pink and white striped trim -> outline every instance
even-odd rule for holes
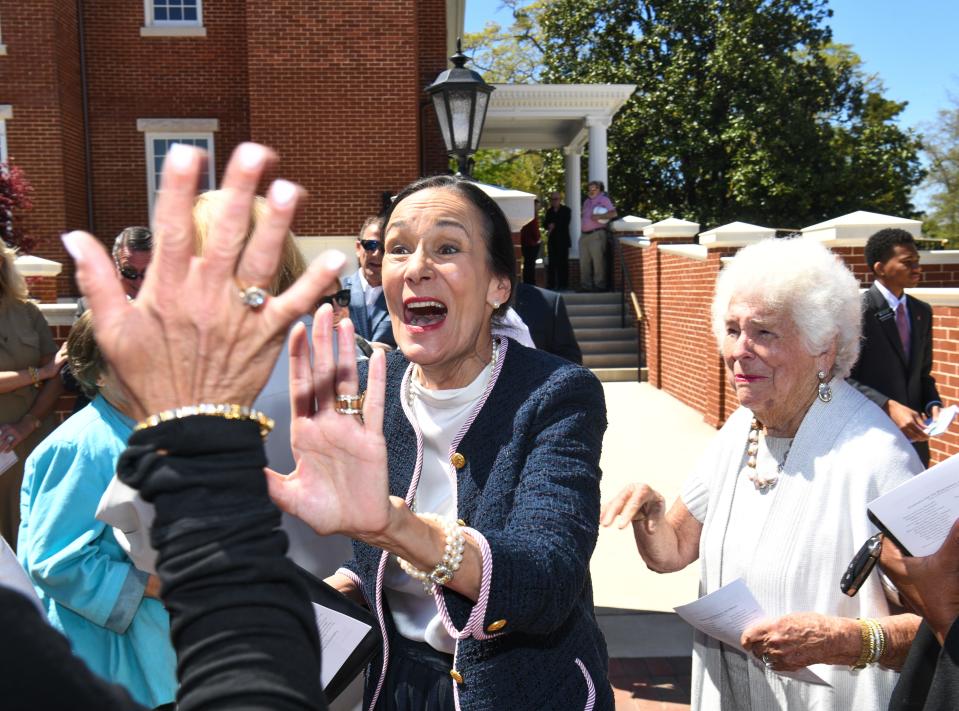
[[[439,585],[434,593],[437,599],[438,610],[445,627],[452,637],[457,640],[470,636],[473,627],[479,626],[482,640],[488,638],[481,630],[490,591],[492,572],[492,558],[487,539],[473,529],[466,528],[465,532],[471,535],[480,547],[483,560],[483,569],[479,599],[462,633],[455,630],[449,617]],[[424,453],[423,436],[416,419],[402,393],[406,393],[415,364],[410,363],[401,382],[401,406],[416,435],[417,452],[413,476],[405,498],[407,506],[412,506],[422,469]],[[379,622],[383,638],[383,664],[380,677],[368,711],[373,711],[385,683],[389,654],[389,648],[382,600],[386,566],[389,555],[385,550],[381,557],[376,583],[376,615]],[[478,415],[495,385],[503,366],[509,343],[507,338],[499,338],[499,356],[493,367],[489,383],[468,418],[459,431],[451,444],[449,459],[455,452],[456,448]],[[455,708],[459,711],[458,685],[453,682]],[[454,653],[454,668],[458,647],[458,640]],[[458,496],[455,506],[458,511]]]
[[[583,662],[579,658],[575,658],[575,663],[580,669],[587,685],[587,701],[583,711],[592,711],[595,704],[596,696],[595,686],[587,669]]]
[[[376,591],[375,610],[381,633],[383,645],[383,663],[380,677],[369,707],[369,711],[374,709],[385,682],[389,653],[389,644],[382,599],[383,595],[383,584],[389,552],[383,551],[378,569],[376,584]]]
[[[477,601],[462,631],[456,629],[451,619],[446,606],[442,588],[438,585],[433,591],[439,613],[444,626],[451,637],[458,640],[473,636],[477,639],[487,639],[491,637],[482,629],[490,593],[492,574],[492,557],[488,542],[481,533],[471,528],[464,528],[464,533],[468,534],[480,547],[482,562],[481,587]],[[502,370],[509,345],[509,339],[495,337],[498,342],[498,358],[493,367],[490,378],[483,393],[474,406],[469,416],[452,440],[446,461],[451,461],[460,443],[479,414],[492,391]],[[458,511],[458,487],[456,488],[457,498],[455,505]],[[453,472],[454,482],[457,475]]]
[[[350,579],[359,589],[366,598],[366,595],[361,578],[353,571],[345,567],[340,567],[335,572],[335,574],[340,574]]]

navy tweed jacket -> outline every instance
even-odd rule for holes
[[[600,505],[600,454],[607,421],[602,386],[588,370],[552,355],[508,341],[500,372],[486,401],[456,449],[466,460],[458,471],[458,516],[485,538],[492,554],[492,575],[485,610],[476,632],[458,641],[454,663],[463,680],[456,687],[460,710],[469,711],[613,710],[613,695],[607,679],[608,659],[606,645],[594,614],[589,562],[596,543]],[[401,384],[409,362],[397,351],[388,360],[384,433],[387,440],[390,494],[407,498],[417,459],[417,436],[401,405]],[[382,574],[383,551],[354,541],[354,558],[344,566],[362,581],[364,595],[390,637],[396,634],[389,612],[384,609]],[[455,628],[463,630],[478,604],[444,587],[443,598]],[[381,655],[374,659],[368,672],[366,707],[381,678],[385,665]],[[359,375],[365,388],[365,370]]]

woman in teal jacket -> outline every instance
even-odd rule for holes
[[[176,688],[175,655],[170,641],[169,616],[158,598],[159,588],[157,578],[135,568],[117,542],[111,528],[95,518],[96,508],[116,469],[116,461],[125,448],[135,422],[128,415],[123,389],[105,366],[95,344],[88,314],[75,325],[68,341],[69,362],[78,381],[96,397],[91,404],[67,420],[36,448],[26,463],[21,499],[21,520],[18,555],[46,609],[50,622],[69,639],[74,651],[97,675],[126,687],[138,702],[151,708],[174,702]]]

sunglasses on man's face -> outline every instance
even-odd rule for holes
[[[378,240],[360,240],[360,244],[365,251],[372,253],[383,249],[383,242]]]
[[[129,266],[119,266],[118,269],[122,278],[133,281],[145,279],[146,269],[139,271]]]
[[[350,289],[343,289],[332,295],[321,297],[318,303],[318,307],[327,304],[333,305],[335,303],[341,307],[349,307],[351,300]]]

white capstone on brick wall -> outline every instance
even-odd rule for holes
[[[945,264],[959,264],[959,250],[919,250],[920,262],[922,265]]]
[[[49,326],[72,326],[76,318],[77,307],[76,302],[70,302],[68,303],[42,303],[37,305],[47,322]]]
[[[706,246],[697,244],[659,244],[657,248],[661,253],[670,254],[696,260],[703,261],[708,260],[708,250]]]
[[[297,235],[294,241],[309,264],[322,253],[328,250],[335,250],[340,252],[347,258],[340,272],[340,278],[353,274],[358,269],[358,259],[356,253],[356,235],[334,236],[310,236]]]
[[[736,221],[699,234],[699,243],[703,245],[736,247],[751,244],[775,236],[774,229],[751,224],[740,221]]]
[[[31,255],[18,256],[14,263],[21,275],[25,277],[56,277],[62,272],[62,265],[58,262]]]
[[[644,236],[649,237],[663,238],[690,237],[697,235],[700,229],[699,223],[684,220],[677,218],[671,217],[647,226],[643,231]]]
[[[633,215],[628,215],[617,219],[609,223],[610,228],[614,232],[634,234],[640,233],[648,226],[652,224],[651,220],[641,217]]]
[[[906,289],[906,293],[913,297],[926,302],[933,306],[959,306],[959,288],[921,288]]]
[[[857,211],[801,229],[803,236],[826,242],[828,247],[863,246],[871,235],[884,228],[897,228],[905,230],[917,238],[921,237],[921,221],[865,211]]]

